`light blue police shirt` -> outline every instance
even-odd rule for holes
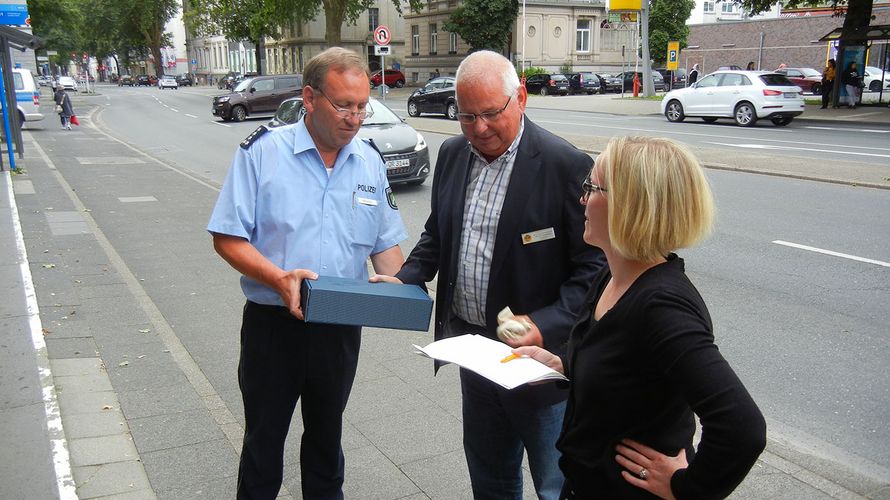
[[[330,178],[302,119],[295,124],[268,130],[247,147],[238,148],[207,227],[207,231],[245,238],[272,263],[284,270],[309,269],[323,276],[368,279],[367,257],[392,247],[408,237],[397,208],[390,204],[390,189],[386,175],[386,168],[379,154],[367,143],[356,137],[339,152]],[[248,300],[261,304],[284,305],[276,291],[246,276],[241,276],[241,287]]]

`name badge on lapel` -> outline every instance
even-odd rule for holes
[[[552,226],[549,228],[543,229],[522,234],[522,241],[523,245],[527,245],[556,238],[555,237],[555,232]]]

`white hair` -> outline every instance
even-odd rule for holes
[[[488,50],[481,50],[468,55],[460,64],[455,77],[455,85],[459,86],[463,83],[480,83],[499,73],[501,78],[503,95],[509,97],[516,92],[520,84],[518,76],[515,69],[510,61],[502,55]]]

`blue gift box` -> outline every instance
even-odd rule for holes
[[[319,276],[318,280],[303,280],[301,292],[301,305],[306,322],[361,326],[423,331],[428,330],[432,309],[433,301],[419,286],[388,283],[370,283],[364,280]]]

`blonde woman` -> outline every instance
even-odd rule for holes
[[[603,249],[609,265],[596,276],[569,339],[567,352],[562,358],[537,347],[519,347],[513,352],[534,358],[569,376],[570,392],[563,430],[557,445],[562,454],[560,465],[567,479],[561,498],[577,499],[598,498],[723,498],[743,480],[765,446],[766,422],[753,400],[715,345],[711,320],[705,303],[684,272],[684,262],[673,251],[696,244],[710,232],[714,212],[711,192],[699,163],[688,150],[666,139],[634,137],[612,139],[584,182],[581,202],[585,207],[584,242]],[[694,414],[700,418],[704,430],[697,451],[693,446]]]

